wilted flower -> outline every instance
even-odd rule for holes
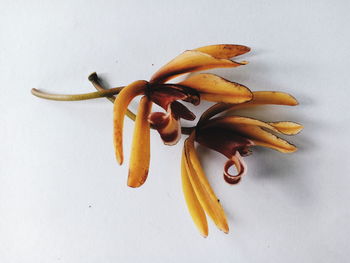
[[[288,105],[292,106],[298,104],[294,98],[288,94],[280,92],[253,92],[253,99],[249,102],[235,105],[219,104],[214,105],[205,112],[196,128],[186,140],[184,146],[182,161],[182,178],[184,195],[191,215],[196,225],[203,236],[208,236],[208,229],[205,213],[212,219],[219,229],[227,233],[229,229],[224,211],[208,182],[200,163],[195,148],[195,141],[204,146],[221,153],[228,158],[223,171],[225,181],[231,184],[237,184],[247,172],[247,167],[242,157],[249,155],[251,152],[250,147],[255,146],[262,146],[271,148],[279,151],[283,153],[289,153],[298,150],[295,146],[271,133],[271,132],[292,135],[298,133],[303,127],[299,124],[292,122],[264,122],[256,119],[239,116],[229,116],[210,118],[218,113],[228,109],[232,110],[240,108],[266,104],[271,104]],[[234,165],[238,173],[234,175],[229,173],[229,168]]]

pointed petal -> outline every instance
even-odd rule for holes
[[[299,133],[303,128],[303,126],[297,123],[291,122],[285,121],[287,122],[269,122],[269,125],[273,126],[275,128],[280,132],[287,135],[294,135]]]
[[[195,134],[193,132],[190,137],[186,139],[185,144],[185,162],[188,175],[190,179],[192,186],[201,205],[205,211],[214,222],[218,228],[228,234],[229,228],[227,222],[226,216],[223,209],[209,183],[205,175],[198,158],[194,146],[194,138]]]
[[[271,104],[272,105],[279,105],[294,106],[298,105],[298,101],[291,95],[283,92],[267,91],[260,91],[256,92],[253,92],[253,99],[247,102],[239,104],[234,105],[226,103],[218,103],[212,106],[207,110],[203,113],[200,119],[200,122],[203,122],[218,114],[228,110],[233,110],[245,108],[255,106]]]
[[[191,216],[195,224],[202,235],[202,236],[207,237],[208,235],[208,226],[206,216],[204,211],[193,189],[190,179],[189,179],[186,167],[185,160],[185,153],[183,149],[181,164],[182,186],[187,206]]]
[[[251,100],[253,96],[252,92],[246,87],[238,83],[232,82],[213,74],[200,74],[191,76],[178,84],[197,90],[200,94],[201,99],[210,101],[230,103],[242,103]]]
[[[269,91],[260,91],[256,92],[253,92],[253,99],[250,101],[246,103],[242,104],[234,105],[227,109],[232,110],[253,106],[270,104],[273,105],[281,105],[294,106],[298,105],[298,101],[291,95],[283,92]]]
[[[289,153],[294,152],[298,149],[295,146],[284,140],[264,130],[259,127],[250,125],[239,125],[235,126],[232,126],[231,129],[237,132],[243,136],[253,141],[256,145],[268,147],[279,151],[285,153]]]
[[[113,112],[114,116],[114,144],[117,161],[121,164],[123,163],[123,130],[124,118],[129,104],[134,97],[143,93],[146,86],[148,82],[139,80],[132,83],[123,89],[119,94],[116,99],[114,103],[114,108]]]
[[[150,125],[148,121],[148,117],[151,111],[152,103],[145,95],[141,100],[138,109],[135,122],[133,138],[130,160],[129,165],[128,186],[133,187],[139,187],[144,183],[147,178],[148,174],[150,159]]]
[[[208,127],[225,127],[229,128],[232,126],[238,126],[238,127],[243,124],[246,125],[251,125],[260,127],[264,128],[280,133],[280,131],[273,126],[268,123],[255,119],[246,117],[238,116],[223,116],[225,117],[220,117],[214,118],[210,120],[204,125],[203,124],[203,128]]]
[[[244,54],[250,51],[250,48],[246,46],[241,45],[223,44],[220,44],[216,45],[211,45],[202,47],[195,49],[194,50],[202,52],[210,55],[216,58],[220,58],[227,59]]]
[[[275,132],[284,134],[288,135],[292,135],[296,134],[302,130],[303,126],[299,124],[292,122],[265,122],[255,119],[246,117],[236,116],[226,116],[214,118],[208,121],[203,127],[212,127],[216,126],[223,127],[238,126],[242,124],[247,125],[251,125],[260,127],[268,129]]]
[[[151,78],[150,82],[155,83],[163,83],[177,76],[185,73],[216,68],[224,68],[235,67],[247,64],[245,61],[241,62],[236,62],[225,59],[220,59],[204,53],[197,51],[189,50],[181,54],[164,66],[157,71]]]

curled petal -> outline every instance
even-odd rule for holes
[[[186,203],[191,216],[195,224],[202,235],[202,236],[206,237],[208,234],[208,226],[206,216],[204,211],[200,203],[192,186],[191,182],[189,178],[188,173],[186,167],[185,152],[183,149],[181,164],[182,187]]]
[[[291,122],[269,122],[268,124],[272,126],[278,130],[280,132],[287,135],[294,135],[299,133],[303,128],[303,126],[297,123]]]
[[[246,102],[252,99],[253,95],[251,91],[246,87],[238,83],[232,82],[213,74],[200,74],[191,76],[178,84],[183,85],[189,87],[198,91],[201,95],[201,99],[211,101],[218,102],[233,103],[241,103]]]
[[[164,66],[157,71],[151,78],[150,82],[155,83],[163,83],[179,75],[186,73],[215,68],[226,68],[235,67],[247,64],[245,61],[241,62],[236,62],[226,59],[220,59],[199,51],[188,50],[181,54]]]
[[[198,158],[194,146],[194,141],[195,133],[192,133],[189,138],[186,139],[184,148],[185,160],[185,164],[186,170],[195,193],[201,205],[204,210],[214,222],[218,228],[228,234],[229,228],[227,222],[226,216],[224,211],[209,183],[205,175]]]
[[[119,94],[115,100],[114,105],[113,113],[114,117],[114,144],[116,156],[117,161],[121,164],[123,163],[123,129],[124,119],[128,106],[132,99],[138,95],[141,95],[144,91],[148,83],[147,81],[140,80],[132,83],[124,88]]]
[[[165,145],[174,145],[180,140],[181,134],[181,127],[178,119],[177,119],[173,116],[169,106],[169,110],[167,113],[157,112],[151,113],[148,118],[148,120],[159,133]]]
[[[133,138],[130,160],[129,165],[128,186],[133,187],[139,187],[144,183],[147,178],[148,174],[150,159],[150,125],[148,121],[148,117],[151,111],[152,103],[145,95],[141,100],[138,109],[135,122]]]
[[[231,159],[227,161],[224,167],[224,178],[227,183],[232,184],[236,184],[240,182],[242,176],[246,175],[247,171],[247,166],[243,159],[238,151],[231,157]],[[238,173],[236,174],[238,175],[231,175],[229,172],[229,168],[232,167],[233,164],[236,168]]]
[[[220,44],[216,45],[212,45],[201,47],[194,50],[199,51],[210,55],[216,58],[220,58],[227,59],[244,54],[250,51],[251,50],[249,47],[241,45],[223,44]]]
[[[149,116],[149,121],[158,132],[166,145],[173,145],[177,143],[180,138],[181,132],[181,128],[180,124],[179,119],[182,118],[189,120],[194,120],[196,116],[183,105],[176,100],[182,100],[188,98],[188,93],[185,93],[184,89],[173,88],[169,86],[164,86],[159,88],[155,88],[151,90],[150,95],[151,100],[166,110],[166,113],[158,112],[151,113]]]

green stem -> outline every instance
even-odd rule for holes
[[[107,90],[93,92],[89,93],[81,94],[68,95],[58,94],[51,94],[43,92],[34,88],[31,91],[32,94],[36,96],[44,99],[62,101],[73,101],[86,100],[99,98],[113,95],[117,94],[121,91],[122,87],[117,87],[119,88],[115,88]]]
[[[96,92],[81,94],[66,95],[62,94],[52,94],[40,91],[40,90],[34,88],[30,91],[33,95],[44,99],[60,101],[76,101],[93,99],[105,97],[113,103],[114,103],[115,99],[115,95],[119,94],[119,92],[125,87],[118,87],[110,89],[105,89],[102,84],[97,74],[94,72],[89,76],[89,80],[97,90]],[[195,127],[181,127],[182,134],[189,135]],[[133,112],[128,109],[126,114],[131,120],[135,121],[136,116]],[[155,128],[151,126],[152,130]]]

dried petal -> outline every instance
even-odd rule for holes
[[[138,109],[135,122],[133,139],[131,153],[129,167],[128,186],[133,187],[139,187],[144,183],[147,178],[148,174],[150,159],[150,125],[148,121],[148,117],[151,111],[152,103],[145,95],[141,100]]]

